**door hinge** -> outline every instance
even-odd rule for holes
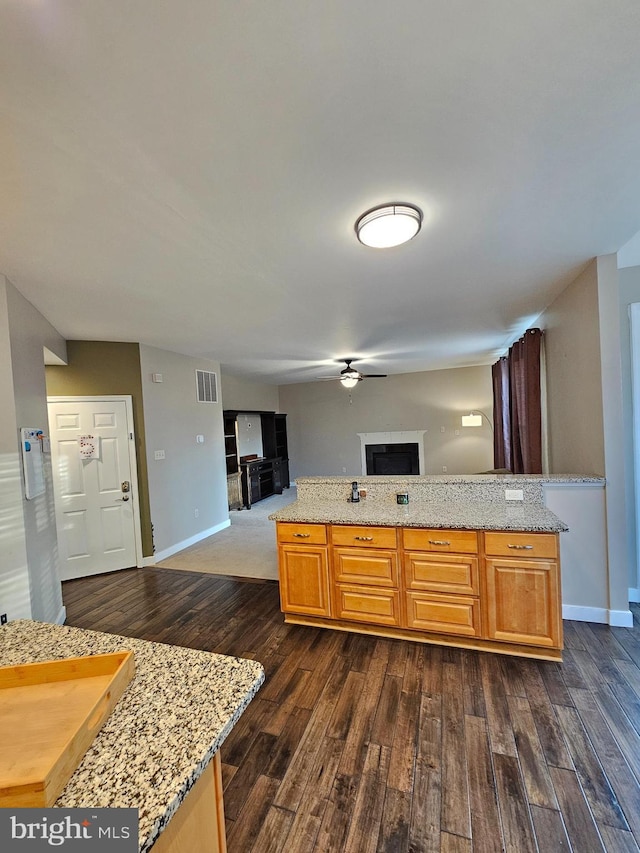
[[[133,433],[131,432],[130,431],[129,436],[130,440],[133,440]]]

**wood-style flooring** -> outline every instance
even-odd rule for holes
[[[410,853],[481,851],[620,853],[640,850],[640,610],[634,605],[636,625],[631,629],[565,621],[565,649],[563,665],[283,624],[276,582],[254,583],[230,578],[161,569],[136,569],[63,583],[63,594],[70,625],[256,659],[265,666],[267,680],[222,748],[229,853],[312,853]]]

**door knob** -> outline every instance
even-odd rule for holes
[[[125,502],[129,500],[129,496],[125,494],[124,496],[123,494],[122,501],[124,501]]]

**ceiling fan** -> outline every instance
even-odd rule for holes
[[[358,382],[365,378],[386,378],[387,374],[363,374],[351,366],[351,364],[354,359],[341,359],[347,365],[340,373],[339,379],[343,386],[349,388],[355,387]]]

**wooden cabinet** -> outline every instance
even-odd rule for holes
[[[476,531],[406,529],[402,531],[404,550],[404,576],[406,587],[406,602],[407,628],[468,636],[481,636],[481,620],[478,546],[478,537]]]
[[[489,638],[506,642],[555,648],[560,646],[562,629],[559,602],[559,568],[557,560],[557,541],[555,536],[546,534],[509,534],[501,532],[485,534],[486,566],[486,599],[487,633]]]
[[[401,616],[396,528],[345,525],[331,527],[331,558],[334,595],[334,610],[336,618],[380,625],[401,626]]]
[[[329,578],[328,550],[325,525],[301,524],[287,524],[277,524],[278,538],[279,570],[281,609],[286,613],[294,613],[304,616],[329,617],[331,613]]]
[[[561,660],[562,632],[559,559],[557,533],[518,533],[372,526],[277,523],[282,607],[288,623],[317,624],[379,635],[556,660]]]

